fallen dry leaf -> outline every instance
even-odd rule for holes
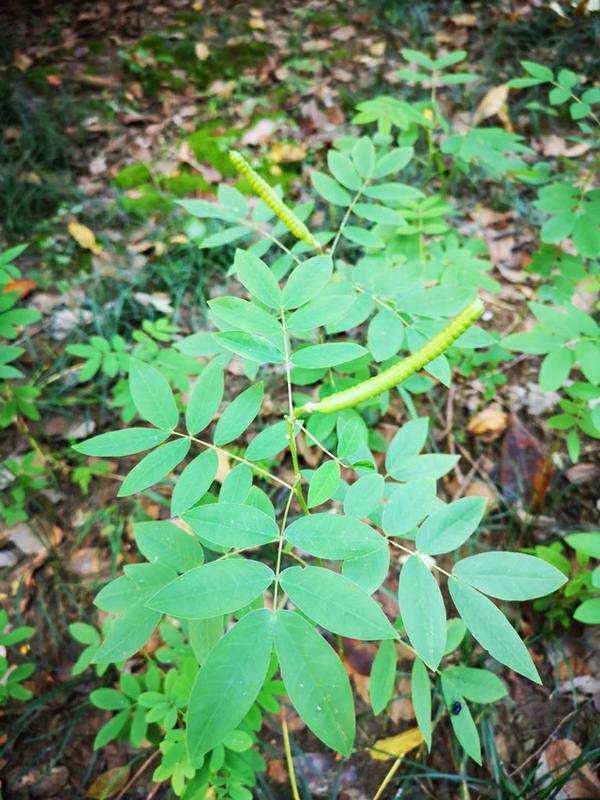
[[[12,280],[3,287],[3,292],[5,293],[18,292],[20,298],[22,298],[29,294],[37,285],[35,281],[27,279]]]
[[[560,776],[569,771],[572,762],[576,760],[581,754],[581,749],[576,743],[569,739],[559,739],[551,742],[546,748],[537,771],[538,780],[547,777],[547,783],[557,780]],[[566,782],[562,787],[562,798],[585,798],[589,800],[600,797],[600,784],[589,765],[583,764]]]
[[[205,61],[209,56],[209,50],[207,46],[202,42],[198,42],[194,47],[194,51],[197,58],[201,61]]]
[[[301,161],[306,157],[307,151],[306,147],[302,144],[298,143],[292,144],[280,143],[276,143],[272,146],[269,154],[272,161],[276,163],[291,163]]]
[[[88,250],[95,254],[101,253],[103,247],[97,243],[94,233],[86,226],[76,222],[68,224],[68,231],[70,235],[77,243],[82,248]]]
[[[505,431],[509,420],[509,416],[499,405],[494,403],[482,410],[472,418],[467,427],[467,431],[474,435],[483,437],[485,441],[492,441]]]
[[[492,116],[497,115],[506,103],[508,96],[509,89],[506,84],[502,84],[492,88],[487,92],[479,103],[474,113],[472,123],[473,125],[477,125],[482,121]]]
[[[33,63],[33,59],[22,51],[16,50],[13,52],[12,65],[22,72],[26,72]]]
[[[422,744],[424,740],[419,727],[413,727],[399,734],[389,737],[378,739],[368,751],[371,759],[378,761],[384,761],[394,758],[401,758],[409,752]]]
[[[130,770],[130,766],[123,766],[110,769],[98,775],[90,787],[85,792],[86,796],[95,800],[106,800],[119,792],[126,784],[129,778]]]
[[[256,146],[268,143],[278,128],[278,124],[274,120],[268,119],[261,119],[250,129],[243,135],[241,142],[245,145]]]
[[[498,505],[498,496],[496,491],[486,481],[480,480],[472,480],[462,495],[465,497],[484,497],[486,500],[486,511],[488,512]]]
[[[477,18],[475,14],[469,13],[462,13],[450,17],[451,21],[458,27],[477,27]]]
[[[369,46],[369,53],[374,56],[377,57],[383,56],[385,51],[386,45],[386,41],[379,41]]]
[[[513,416],[504,436],[500,468],[500,476],[502,491],[506,499],[511,503],[520,500],[526,505],[531,503],[535,511],[541,511],[553,469],[551,460],[547,458],[538,439],[532,435],[516,416]]]

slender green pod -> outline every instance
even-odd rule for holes
[[[239,152],[231,150],[229,154],[231,162],[240,174],[246,177],[254,190],[276,215],[296,237],[311,246],[321,249],[320,245],[314,238],[307,227],[275,193],[272,187],[257,174]]]
[[[392,367],[365,381],[349,389],[335,393],[318,402],[308,402],[295,411],[295,417],[306,412],[331,413],[359,404],[364,401],[375,397],[401,383],[446,351],[483,313],[484,307],[481,299],[476,299],[463,309],[449,324],[418,350]]]

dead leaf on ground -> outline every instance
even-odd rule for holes
[[[546,778],[548,783],[556,780],[570,770],[572,762],[581,756],[581,749],[576,743],[569,739],[554,740],[546,747],[537,770],[537,776],[538,780]],[[562,787],[561,796],[565,798],[585,798],[589,800],[593,798],[600,798],[600,783],[588,764],[584,764],[570,777]]]
[[[419,727],[413,727],[399,734],[392,736],[379,739],[374,743],[373,747],[368,750],[370,758],[377,761],[386,761],[392,758],[401,758],[414,749],[420,746],[424,741]]]
[[[580,463],[573,465],[566,470],[565,476],[570,483],[578,485],[597,480],[600,475],[600,468],[597,464],[584,462],[580,462]]]
[[[499,405],[494,403],[483,409],[471,419],[467,427],[467,431],[473,435],[482,437],[484,441],[489,442],[494,441],[501,434],[505,431],[508,425],[509,416]]]
[[[475,14],[469,13],[463,13],[461,14],[457,14],[450,17],[451,22],[458,27],[477,27],[477,18]]]
[[[37,285],[35,281],[27,279],[9,281],[3,288],[4,293],[18,292],[20,300],[21,299],[28,295]]]
[[[506,84],[502,84],[492,88],[487,92],[479,103],[473,115],[472,124],[475,126],[481,122],[493,116],[499,115],[502,110],[506,105],[509,89]]]
[[[541,147],[543,155],[550,157],[559,157],[564,156],[574,158],[582,156],[590,150],[592,144],[585,142],[581,142],[573,144],[567,142],[565,138],[552,134],[541,139]]]
[[[289,144],[287,143],[275,143],[271,148],[269,155],[271,160],[276,163],[292,163],[301,161],[306,157],[307,151],[306,147],[302,144],[298,143]]]
[[[241,141],[243,145],[258,146],[269,142],[279,127],[278,123],[270,119],[262,119],[244,134]]]
[[[98,775],[92,784],[85,792],[86,796],[95,800],[106,800],[116,794],[123,789],[129,779],[130,771],[130,766],[123,766],[110,769]]]
[[[345,25],[339,28],[338,28],[331,33],[331,38],[332,38],[338,41],[347,41],[353,38],[356,34],[356,28],[352,25]]]
[[[463,493],[463,497],[484,497],[486,500],[486,512],[490,511],[498,505],[498,495],[491,485],[485,481],[481,480],[472,480]]]
[[[513,416],[503,439],[500,472],[502,490],[507,502],[521,501],[526,505],[531,504],[535,510],[540,511],[543,507],[545,497],[553,471],[552,464],[537,438],[530,433],[517,417]]]
[[[82,248],[88,250],[95,254],[100,253],[103,249],[101,245],[97,243],[95,235],[88,227],[80,223],[73,222],[68,225],[68,231],[70,235],[77,243]]]
[[[26,72],[33,63],[33,59],[25,53],[19,50],[15,50],[13,54],[12,62],[13,66],[17,68],[20,72]]]
[[[203,42],[199,42],[194,46],[194,51],[197,58],[201,61],[205,61],[209,56],[209,50],[207,46]]]

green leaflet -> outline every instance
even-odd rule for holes
[[[466,541],[477,528],[485,510],[485,499],[478,497],[469,497],[460,499],[433,512],[421,526],[417,532],[416,541],[418,551],[431,555],[448,552],[457,548]]]
[[[275,646],[285,688],[297,712],[316,736],[328,746],[346,756],[351,754],[355,733],[355,714],[352,692],[347,674],[339,658],[333,649],[306,619],[294,612],[280,610],[275,617],[274,626]]]
[[[133,527],[136,544],[143,556],[151,562],[157,562],[178,572],[182,572],[202,564],[204,559],[202,547],[196,540],[185,531],[170,522],[164,521],[152,521],[148,522],[135,523]]]
[[[173,492],[171,502],[171,516],[175,517],[188,510],[205,495],[215,478],[218,467],[218,457],[215,450],[211,449],[203,452],[187,465],[177,479]]]
[[[392,696],[395,684],[397,664],[397,654],[394,640],[384,640],[381,644],[372,665],[369,684],[371,705],[375,715],[379,714],[386,707]]]
[[[248,251],[238,249],[235,255],[234,268],[241,282],[252,296],[271,308],[280,309],[282,300],[281,292],[277,281],[269,267],[260,259]]]
[[[251,612],[238,621],[230,631],[213,647],[193,684],[189,700],[187,723],[187,750],[191,763],[198,763],[205,754],[221,743],[226,736],[236,728],[252,706],[264,682],[270,662],[273,643],[273,614],[265,608]]]
[[[132,455],[154,447],[164,442],[169,436],[171,432],[145,427],[135,427],[101,434],[73,446],[74,450],[88,456],[107,457],[114,457]]]
[[[216,446],[222,446],[238,438],[252,423],[258,414],[263,400],[264,388],[262,381],[254,384],[242,392],[227,406],[216,426],[213,439]]]
[[[431,750],[432,731],[431,716],[432,705],[431,696],[431,687],[429,678],[426,667],[419,658],[415,658],[411,673],[411,697],[417,723],[429,750]]]
[[[351,580],[370,594],[376,591],[382,584],[388,574],[390,563],[390,550],[386,541],[382,541],[380,546],[375,550],[364,555],[355,557],[345,560],[342,565],[342,574]]]
[[[359,518],[367,517],[380,503],[383,496],[385,483],[383,477],[377,473],[372,475],[365,475],[349,487],[344,499],[344,510],[345,514]]]
[[[175,578],[175,572],[166,566],[157,563],[131,565],[125,568],[125,574],[105,587],[97,596],[95,602],[97,607],[123,613],[113,621],[103,642],[93,658],[94,663],[118,662],[127,659],[139,650],[151,635],[161,616],[158,612],[145,608],[144,603],[163,586]]]
[[[360,189],[362,181],[351,160],[345,155],[333,149],[329,149],[327,156],[328,166],[330,171],[336,180],[344,187],[354,192]]]
[[[364,590],[344,576],[327,569],[319,567],[291,567],[282,572],[280,578],[281,585],[292,601],[301,611],[327,630],[340,635],[363,640],[394,639],[399,636],[379,606]]]
[[[275,521],[269,516],[259,509],[239,503],[232,503],[221,502],[213,504],[203,505],[182,514],[184,520],[201,539],[225,548],[237,547],[242,548],[259,546],[275,540],[278,536],[279,530]]]
[[[429,425],[429,418],[425,417],[413,419],[403,425],[394,436],[387,449],[385,459],[385,467],[392,477],[396,477],[395,472],[408,458],[418,455],[425,444],[427,437]]]
[[[482,764],[479,735],[470,711],[458,688],[449,676],[444,672],[441,679],[443,696],[454,732],[464,751],[478,764]]]
[[[410,481],[403,485],[398,486],[389,497],[383,511],[382,526],[387,535],[394,536],[406,536],[420,523],[433,507],[436,500],[436,485],[434,480],[427,480]]]
[[[222,366],[218,360],[214,360],[207,365],[194,385],[186,411],[185,417],[187,430],[191,435],[195,435],[202,430],[211,422],[217,411],[222,400],[224,389],[224,380]]]
[[[333,342],[329,343],[316,345],[310,345],[296,351],[292,354],[292,361],[296,366],[313,369],[317,368],[338,366],[360,357],[368,353],[367,349],[360,345],[350,342]]]
[[[282,294],[283,308],[288,309],[294,309],[317,297],[329,281],[333,271],[333,263],[331,257],[323,255],[310,258],[294,268],[287,280]]]
[[[486,597],[476,590],[451,577],[448,582],[451,597],[462,619],[473,636],[485,650],[502,663],[533,681],[541,684],[541,679],[524,643],[499,609]]]
[[[146,602],[146,607],[180,619],[205,619],[224,615],[238,610],[251,603],[273,582],[274,574],[270,568],[258,561],[253,561],[242,558],[231,558],[215,561],[189,570],[162,588]]]
[[[339,560],[363,556],[379,550],[384,543],[383,539],[373,528],[353,518],[329,513],[318,513],[300,518],[286,528],[285,535],[293,546],[319,558]]]
[[[245,504],[252,487],[252,483],[253,477],[251,468],[247,464],[239,463],[223,480],[219,494],[219,503],[240,503]]]
[[[119,489],[118,496],[123,497],[143,491],[161,480],[185,458],[190,448],[190,439],[179,438],[161,446],[144,457],[129,473]]]
[[[455,577],[484,593],[503,600],[528,600],[552,593],[566,583],[567,577],[550,563],[530,555],[499,551],[491,551],[466,558],[456,562],[452,572]]]
[[[444,602],[437,582],[424,562],[417,556],[410,556],[401,570],[399,584],[399,601],[401,617],[411,643],[422,660],[433,670],[437,669],[445,649],[447,634]]]
[[[322,463],[312,476],[310,480],[308,493],[307,504],[310,508],[320,505],[333,497],[337,490],[341,479],[340,468],[336,461],[331,460]]]
[[[287,422],[281,421],[265,428],[252,439],[246,451],[245,456],[248,460],[254,461],[268,458],[274,456],[286,448],[288,444],[287,434],[288,436]]]
[[[164,376],[153,367],[137,359],[131,358],[129,368],[129,382],[131,394],[136,408],[141,417],[162,430],[171,430],[176,427],[179,415],[174,397],[168,382]]]
[[[443,674],[450,678],[452,683],[467,700],[479,703],[492,703],[507,695],[507,689],[504,683],[494,673],[484,669],[480,669],[463,666],[456,666],[445,669]]]

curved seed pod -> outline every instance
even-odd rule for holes
[[[353,406],[378,395],[402,382],[446,351],[483,313],[484,307],[482,301],[476,298],[459,315],[429,341],[414,353],[387,370],[349,389],[332,394],[320,402],[309,402],[294,412],[296,416],[304,412],[332,413]]]
[[[297,238],[314,247],[321,249],[319,244],[314,238],[308,229],[274,192],[273,188],[256,173],[239,152],[231,150],[229,154],[231,162],[241,175],[246,177],[254,190],[276,215]]]

